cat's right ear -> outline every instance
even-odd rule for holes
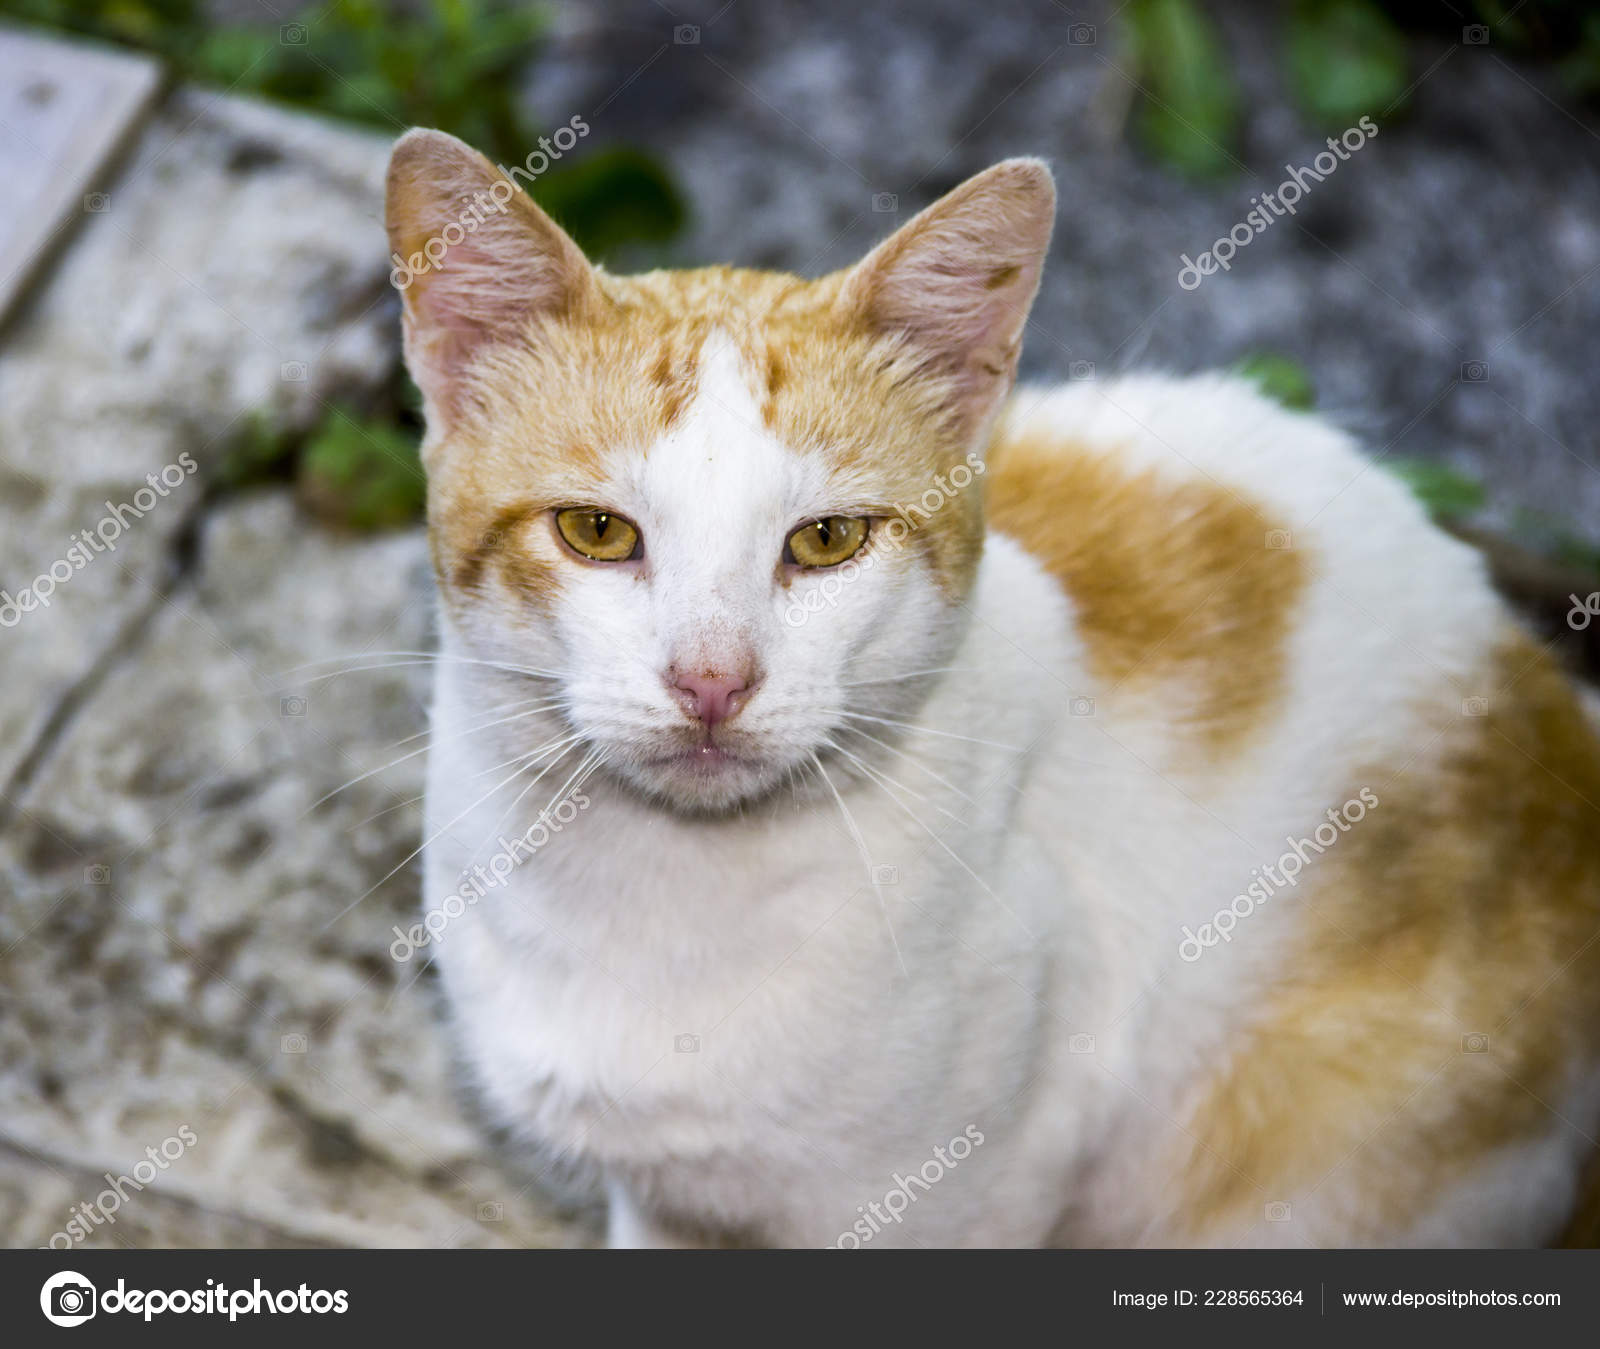
[[[392,153],[387,175],[386,222],[393,263],[391,281],[402,294],[407,365],[424,396],[430,425],[447,426],[470,395],[470,367],[488,346],[526,341],[534,319],[580,313],[599,296],[594,271],[574,242],[500,170],[464,143],[438,130],[414,129],[399,139]]]

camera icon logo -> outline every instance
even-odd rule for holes
[[[111,880],[111,871],[109,867],[101,864],[96,864],[85,867],[84,880],[87,885],[101,886],[109,884]]]
[[[1278,1223],[1291,1221],[1291,1207],[1289,1203],[1280,1201],[1268,1202],[1264,1207],[1265,1221]]]
[[[1068,1044],[1069,1054],[1093,1054],[1095,1050],[1095,1038],[1092,1034],[1084,1033],[1077,1033],[1069,1037]]]
[[[1488,26],[1483,24],[1471,24],[1463,27],[1462,34],[1462,42],[1467,45],[1486,45],[1490,38],[1490,30]]]
[[[285,382],[305,382],[308,375],[308,368],[306,362],[296,361],[284,362],[280,367],[280,379]]]
[[[872,870],[872,880],[874,885],[891,885],[898,884],[899,878],[898,866],[885,864],[874,866]]]
[[[1468,361],[1462,363],[1460,367],[1460,381],[1465,382],[1483,382],[1487,379],[1488,373],[1487,363],[1483,361]]]
[[[1287,550],[1292,548],[1292,536],[1289,530],[1276,529],[1267,532],[1265,536],[1265,547],[1270,550]]]
[[[1077,360],[1070,362],[1068,372],[1070,380],[1077,381],[1094,380],[1096,375],[1096,367],[1095,362],[1087,360]]]
[[[898,195],[893,193],[882,192],[873,194],[871,201],[871,210],[876,213],[892,213],[898,210]]]
[[[1091,46],[1096,44],[1096,26],[1085,23],[1076,23],[1069,28],[1067,40],[1069,45],[1076,46]]]
[[[683,24],[674,27],[674,41],[675,45],[692,46],[700,45],[700,28],[695,25]]]
[[[1489,703],[1487,698],[1480,696],[1474,696],[1463,699],[1461,707],[1463,717],[1481,717],[1487,715],[1489,708]]]
[[[286,46],[303,46],[308,44],[308,29],[303,25],[296,22],[280,26],[280,44]]]
[[[1489,1036],[1484,1033],[1466,1033],[1461,1038],[1461,1048],[1463,1053],[1472,1054],[1484,1054],[1488,1052],[1489,1046]]]
[[[497,1202],[486,1202],[478,1204],[477,1213],[478,1220],[482,1222],[501,1222],[504,1218],[504,1204]]]
[[[40,1303],[44,1316],[55,1325],[67,1327],[77,1326],[94,1317],[97,1310],[97,1295],[94,1286],[80,1274],[72,1271],[61,1271],[46,1281],[41,1290]]]
[[[283,697],[280,701],[280,715],[286,717],[304,717],[307,709],[307,701],[303,696],[291,695]]]
[[[1083,717],[1091,717],[1095,715],[1096,705],[1094,699],[1082,695],[1071,699],[1069,705],[1069,715]]]
[[[298,1033],[291,1033],[281,1037],[280,1044],[280,1052],[284,1054],[302,1055],[307,1052],[308,1044],[306,1035]]]
[[[104,213],[110,210],[111,198],[108,193],[95,192],[87,194],[84,198],[84,210],[89,213]]]
[[[681,1054],[690,1054],[700,1052],[701,1040],[699,1036],[694,1034],[680,1034],[674,1037],[674,1052]]]

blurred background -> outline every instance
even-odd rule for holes
[[[534,195],[616,270],[725,261],[818,274],[842,265],[967,175],[1011,153],[1046,156],[1059,177],[1059,226],[1024,357],[1025,378],[1106,380],[1130,368],[1241,368],[1280,399],[1342,420],[1452,528],[1485,546],[1502,583],[1577,665],[1595,661],[1600,623],[1576,626],[1571,601],[1600,589],[1600,7],[1551,0],[1037,3],[631,0],[570,3],[182,0],[0,0],[0,740],[0,1242],[10,1245],[501,1245],[587,1242],[593,1225],[542,1200],[537,1178],[500,1154],[459,1096],[428,970],[390,950],[416,909],[419,834],[427,675],[432,623],[415,392],[403,374],[380,208],[388,143],[415,123],[450,130],[510,167],[576,116],[588,130],[538,174]],[[1291,215],[1263,205],[1291,177],[1301,187]]]

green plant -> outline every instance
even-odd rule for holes
[[[1284,65],[1291,91],[1319,137],[1338,132],[1364,117],[1385,118],[1406,107],[1415,73],[1411,40],[1422,33],[1471,53],[1486,47],[1500,56],[1549,65],[1574,98],[1600,99],[1600,15],[1590,0],[1467,0],[1459,7],[1428,0],[1294,0],[1282,10]],[[1194,0],[1133,0],[1121,9],[1119,23],[1142,94],[1133,127],[1148,154],[1193,178],[1219,176],[1237,167],[1238,96],[1229,58],[1216,26]]]
[[[1522,508],[1513,515],[1512,526],[1517,535],[1540,553],[1556,561],[1592,574],[1600,574],[1600,542],[1577,532],[1569,522],[1543,512]]]
[[[1434,519],[1443,521],[1462,520],[1477,513],[1486,504],[1486,492],[1480,481],[1440,461],[1405,457],[1395,457],[1382,461],[1385,467],[1405,482]]]
[[[314,514],[349,528],[367,532],[408,524],[421,516],[425,502],[425,482],[414,431],[391,422],[364,417],[334,407],[300,451],[296,488],[302,503]]]
[[[430,125],[455,134],[506,166],[523,161],[539,139],[522,116],[516,95],[520,74],[534,55],[545,23],[540,9],[512,0],[419,0],[396,8],[370,0],[329,0],[263,25],[218,24],[203,0],[0,0],[1,15],[155,53],[182,79],[208,83],[393,132],[412,125]],[[298,499],[313,514],[350,529],[373,530],[413,523],[424,508],[424,479],[417,451],[419,419],[415,389],[389,391],[371,411],[334,408],[308,433],[288,433],[266,408],[253,414],[210,474],[212,489],[228,493],[266,482],[294,482]],[[650,156],[629,147],[610,147],[572,155],[538,177],[533,193],[591,254],[602,258],[626,247],[668,239],[684,222],[684,205],[668,173]]]
[[[1310,409],[1315,403],[1315,387],[1310,375],[1303,365],[1291,358],[1270,352],[1258,352],[1245,357],[1232,367],[1238,374],[1255,381],[1264,393],[1287,407],[1298,410]]]
[[[1216,177],[1229,171],[1236,163],[1232,150],[1238,116],[1238,94],[1215,27],[1191,0],[1132,0],[1124,14],[1133,62],[1147,93],[1136,115],[1136,130],[1153,155],[1192,177]]]
[[[0,13],[151,51],[165,59],[180,77],[272,99],[331,116],[365,123],[390,134],[417,124],[445,129],[505,165],[523,161],[539,138],[518,105],[519,76],[536,53],[545,20],[539,8],[512,0],[432,0],[398,8],[372,0],[328,0],[268,26],[212,23],[201,0],[0,0]],[[662,242],[680,229],[686,209],[670,177],[656,161],[638,151],[623,147],[597,150],[556,165],[534,184],[534,196],[571,231],[581,245],[601,259],[628,245]]]
[[[257,408],[244,419],[242,428],[226,447],[210,471],[210,484],[216,490],[227,492],[263,482],[292,477],[296,455],[295,441],[281,431],[268,409]]]
[[[202,31],[204,11],[201,0],[0,0],[0,15],[154,52],[176,62],[190,50]]]
[[[1287,67],[1294,95],[1316,123],[1334,130],[1350,126],[1363,116],[1386,117],[1404,100],[1409,80],[1410,63],[1407,38],[1374,0],[1301,0],[1290,10],[1286,24]]]
[[[369,123],[390,131],[418,124],[438,126],[497,157],[522,157],[533,143],[516,105],[517,75],[534,54],[545,22],[539,9],[502,0],[442,0],[401,10],[371,0],[331,0],[326,5],[312,5],[270,32],[243,27],[207,29],[185,66],[192,77],[241,88],[330,115]]]

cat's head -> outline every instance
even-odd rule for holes
[[[911,677],[949,663],[983,544],[981,455],[990,422],[1011,383],[1053,222],[1053,184],[1042,162],[1011,159],[976,176],[915,218],[854,267],[818,280],[721,268],[619,277],[591,265],[569,237],[483,157],[441,132],[413,131],[398,142],[389,170],[387,222],[403,292],[406,359],[426,401],[431,547],[455,647],[467,657],[552,672],[562,717],[627,782],[687,810],[723,809],[770,790],[836,743],[861,751],[867,734],[887,739],[929,685]]]

